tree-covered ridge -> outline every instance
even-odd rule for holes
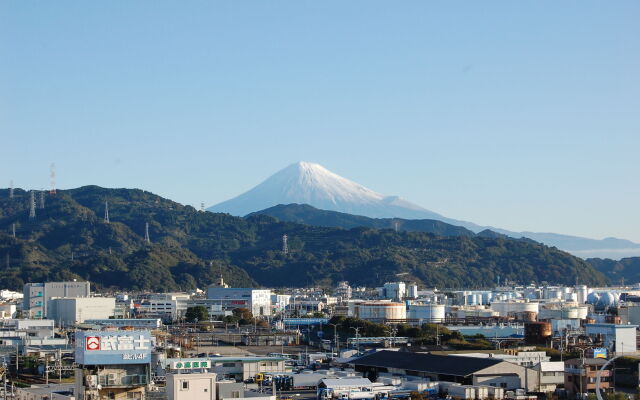
[[[604,284],[604,278],[587,263],[564,252],[533,242],[497,237],[440,236],[421,232],[399,232],[366,228],[343,229],[311,226],[281,221],[262,215],[240,218],[224,214],[201,212],[141,190],[133,189],[104,189],[93,185],[46,195],[44,210],[36,208],[36,219],[29,219],[29,193],[16,189],[14,199],[9,199],[8,190],[0,190],[0,287],[18,289],[25,282],[76,278],[89,280],[104,287],[162,291],[206,287],[222,273],[226,281],[235,286],[286,286],[333,285],[340,280],[349,280],[352,284],[375,286],[389,280],[413,280],[427,286],[446,287],[488,287],[495,284],[497,277],[519,283],[542,282],[574,284],[576,280],[589,284]],[[282,253],[282,237],[288,235],[289,254]],[[104,223],[105,202],[108,202],[110,223]],[[146,222],[149,226],[150,244],[144,240]],[[16,226],[16,239],[11,235],[14,222]]]
[[[585,260],[606,277],[607,277],[611,283],[618,284],[624,283],[629,284],[640,283],[640,257],[630,257],[617,260],[596,258],[592,258]]]
[[[295,222],[314,226],[335,227],[347,229],[362,227],[381,229],[390,229],[413,232],[423,232],[432,233],[441,236],[475,236],[473,232],[463,227],[453,225],[433,219],[418,219],[414,220],[398,218],[373,218],[334,211],[322,210],[306,204],[281,204],[250,214],[251,215],[268,215],[283,221]]]

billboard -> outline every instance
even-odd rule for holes
[[[103,365],[126,364],[148,364],[151,360],[151,336],[149,331],[82,331],[76,332],[75,352],[76,362],[81,365]]]
[[[593,358],[604,358],[606,359],[608,355],[608,351],[607,348],[593,348]]]

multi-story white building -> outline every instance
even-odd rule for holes
[[[278,294],[272,294],[271,299],[273,311],[277,312],[281,312],[285,311],[290,302],[291,296],[292,295]]]
[[[250,310],[254,316],[264,316],[271,315],[271,290],[267,289],[237,288],[209,287],[207,293],[207,299],[215,301],[222,305],[223,309],[246,308]]]
[[[341,299],[341,301],[345,301],[351,299],[352,297],[352,289],[346,281],[341,281],[343,282],[339,282],[337,287],[334,292],[335,296]]]
[[[405,282],[386,282],[382,288],[379,288],[379,295],[381,298],[390,299],[396,301],[400,301],[407,297],[406,286]]]
[[[55,297],[61,298],[66,297],[90,297],[90,282],[80,282],[72,281],[69,282],[28,283],[24,285],[23,310],[26,317],[33,318],[45,318],[47,314],[47,304],[49,300]]]

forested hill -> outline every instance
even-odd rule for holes
[[[495,237],[438,236],[420,232],[398,232],[365,228],[346,229],[309,226],[290,222],[281,222],[269,216],[235,217],[224,214],[201,212],[141,190],[131,189],[104,189],[93,185],[45,196],[43,209],[37,196],[36,218],[29,219],[29,193],[18,189],[10,200],[8,190],[0,190],[0,288],[20,289],[24,282],[69,279],[87,279],[102,287],[164,291],[207,287],[221,274],[234,286],[267,286],[271,287],[321,285],[333,285],[340,280],[347,280],[353,284],[375,286],[390,280],[414,281],[430,287],[490,287],[498,280],[522,283],[541,282],[573,284],[577,281],[587,284],[604,284],[606,279],[590,265],[564,252],[534,242]],[[282,253],[282,236],[288,235],[289,254]],[[146,222],[149,226],[150,244],[144,240]],[[104,221],[105,201],[109,209],[109,224]],[[11,236],[13,223],[16,227],[16,237]]]
[[[475,236],[474,232],[463,227],[457,226],[433,219],[419,219],[415,220],[396,218],[373,218],[334,211],[322,210],[306,204],[282,204],[249,214],[253,215],[268,215],[283,221],[295,222],[314,226],[337,227],[348,229],[363,227],[379,229],[390,229],[413,232],[426,232],[441,236]]]
[[[585,260],[597,270],[607,277],[613,284],[623,284],[621,283],[631,284],[640,283],[640,257],[630,257],[617,260],[596,258],[592,258]]]

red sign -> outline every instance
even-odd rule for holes
[[[242,300],[233,300],[232,299],[231,304],[238,305],[242,305],[246,304],[246,301]]]
[[[101,347],[100,342],[100,337],[90,336],[86,338],[86,350],[100,350]]]

